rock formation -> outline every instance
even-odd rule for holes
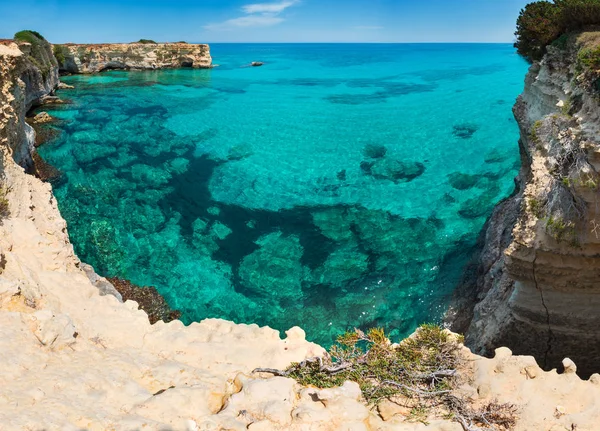
[[[208,44],[170,43],[131,43],[129,44],[74,44],[54,45],[54,51],[60,62],[60,71],[70,73],[94,73],[110,69],[130,69],[145,70],[186,67],[199,68],[212,68],[212,61]]]
[[[188,430],[414,430],[463,431],[461,424],[439,417],[415,419],[409,408],[392,403],[383,403],[376,409],[365,406],[357,383],[347,382],[339,388],[321,389],[301,386],[292,379],[252,373],[254,367],[284,368],[292,362],[324,354],[323,348],[306,341],[302,329],[292,327],[283,341],[277,331],[210,318],[185,328],[180,321],[149,323],[147,315],[132,301],[121,302],[121,295],[75,255],[50,185],[26,173],[16,162],[25,164],[35,138],[24,121],[25,112],[45,94],[32,95],[42,86],[50,93],[58,83],[56,68],[34,86],[22,79],[40,74],[15,43],[0,43],[0,226],[0,428],[8,430],[36,429],[53,430],[159,429]],[[520,410],[516,430],[551,429],[592,430],[600,420],[600,375],[583,382],[575,374],[575,364],[565,359],[565,373],[543,372],[531,357],[515,357],[507,348],[497,349],[494,359],[481,358],[462,348],[466,360],[458,393],[477,406],[492,401],[517,403]]]
[[[514,195],[498,205],[487,225],[482,238],[484,245],[468,281],[459,289],[457,304],[450,317],[456,331],[465,332],[467,344],[480,354],[491,354],[496,347],[504,345],[519,353],[534,355],[545,369],[557,367],[565,356],[574,359],[584,377],[600,370],[600,265],[599,198],[600,113],[597,72],[586,66],[585,56],[598,51],[600,33],[588,32],[571,36],[565,46],[549,46],[543,61],[532,64],[525,81],[525,89],[513,109],[521,131],[520,143],[522,164]]]

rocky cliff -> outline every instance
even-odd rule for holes
[[[185,327],[180,321],[149,323],[147,315],[132,301],[123,302],[110,284],[77,258],[69,241],[67,227],[58,210],[50,185],[26,173],[15,161],[30,149],[33,136],[25,130],[24,116],[29,104],[36,102],[35,87],[26,85],[22,77],[39,73],[15,43],[0,43],[0,364],[0,430],[67,430],[145,429],[152,430],[339,430],[458,431],[477,428],[472,424],[467,428],[434,410],[423,413],[403,404],[385,402],[376,409],[365,404],[357,383],[346,382],[339,388],[322,389],[301,386],[292,379],[251,372],[256,367],[284,368],[291,362],[325,354],[322,348],[305,340],[302,329],[291,328],[283,340],[274,329],[210,319]],[[493,359],[480,358],[462,347],[463,364],[455,394],[475,406],[486,406],[492,401],[516,403],[519,411],[515,430],[560,429],[594,430],[600,419],[600,376],[596,375],[584,382],[575,375],[575,364],[565,359],[565,373],[542,372],[532,357],[513,356],[507,348],[498,348]]]
[[[70,73],[94,73],[110,69],[132,69],[139,70],[190,67],[195,68],[212,68],[212,60],[210,53],[209,46],[205,44],[191,44],[180,42],[182,43],[141,43],[119,44],[76,44],[54,45],[54,52],[60,64],[60,71]]]
[[[599,61],[600,33],[586,32],[572,35],[549,47],[543,60],[532,65],[527,75],[523,94],[519,97],[513,110],[521,131],[520,142],[522,165],[514,195],[497,206],[482,236],[483,247],[468,281],[459,289],[457,304],[450,316],[456,330],[465,332],[467,344],[480,354],[490,354],[498,346],[505,345],[519,353],[534,355],[546,370],[558,366],[563,357],[568,356],[577,362],[582,376],[600,371],[600,210],[598,203],[600,194],[600,124]]]

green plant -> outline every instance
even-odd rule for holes
[[[551,43],[551,45],[559,49],[564,50],[567,48],[569,39],[569,34],[563,34],[560,36]]]
[[[149,44],[156,44],[157,42],[153,41],[155,40],[145,39],[141,39],[138,41],[134,43]]]
[[[14,34],[14,39],[17,40],[33,44],[37,43],[41,40],[45,41],[46,40],[39,32],[31,30],[23,30],[18,32]]]
[[[554,0],[553,2],[544,0],[530,3],[522,9],[517,20],[516,40],[515,45],[519,54],[531,61],[541,59],[545,53],[547,45],[552,44],[560,48],[566,48],[568,41],[567,33],[600,24],[600,2],[596,0]]]
[[[64,65],[66,60],[66,57],[70,55],[70,51],[69,50],[66,46],[62,45],[54,45],[53,48],[53,53],[59,65]]]
[[[426,324],[421,326],[413,336],[396,345],[392,345],[381,328],[375,328],[365,332],[357,329],[340,336],[324,358],[315,358],[292,364],[286,371],[270,370],[268,371],[293,378],[303,385],[325,388],[340,386],[348,379],[359,384],[365,399],[370,404],[377,404],[381,401],[399,395],[415,400],[435,398],[449,393],[460,361],[459,348],[462,338],[456,338],[439,326]],[[265,371],[258,369],[254,371]]]
[[[360,386],[365,400],[369,405],[376,405],[385,400],[392,400],[410,408],[407,420],[427,424],[427,419],[432,413],[432,407],[442,407],[441,411],[436,408],[436,413],[449,420],[453,420],[462,424],[485,424],[488,429],[496,429],[496,425],[511,429],[516,423],[517,409],[514,405],[492,402],[476,409],[472,408],[467,400],[451,394],[456,383],[457,369],[464,365],[460,349],[464,340],[462,336],[453,334],[436,325],[424,324],[410,337],[397,344],[391,344],[381,327],[364,332],[357,329],[339,336],[336,343],[323,358],[317,357],[291,364],[286,370],[259,368],[252,371],[272,374],[293,378],[303,385],[321,388],[339,387],[347,380],[355,382]]]
[[[600,67],[600,46],[593,48],[584,48],[579,51],[577,55],[577,64],[581,70],[590,70],[597,71]]]
[[[9,204],[7,197],[7,192],[6,188],[0,187],[0,220],[6,218],[10,215]]]
[[[534,215],[538,219],[542,217],[543,213],[543,202],[536,198],[530,198],[527,202],[527,207],[529,212]]]
[[[48,76],[52,66],[54,66],[49,44],[41,34],[35,31],[29,30],[18,31],[14,36],[14,39],[21,42],[25,42],[31,44],[29,52],[28,58],[40,71],[40,72],[45,80]]]
[[[546,232],[551,236],[558,242],[567,242],[571,244],[576,244],[577,240],[575,229],[575,224],[571,221],[567,221],[563,218],[559,216],[554,216],[550,215],[546,222]]]
[[[532,143],[536,144],[536,146],[540,146],[541,148],[541,141],[539,137],[539,132],[542,126],[543,126],[543,121],[541,120],[537,120],[533,125],[531,129],[529,137]]]
[[[517,39],[515,46],[519,54],[530,60],[538,60],[542,58],[545,52],[547,45],[560,36],[563,31],[558,18],[559,11],[555,4],[548,1],[536,1],[525,6],[520,12],[517,22],[517,29],[515,33]]]

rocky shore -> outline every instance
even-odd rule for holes
[[[600,113],[596,83],[598,78],[594,70],[588,70],[581,61],[582,53],[595,51],[600,44],[600,32],[586,32],[570,36],[563,46],[548,46],[548,52],[541,61],[532,64],[525,81],[525,89],[513,109],[521,131],[520,147],[522,164],[514,195],[497,206],[482,237],[482,249],[464,283],[458,290],[456,304],[449,316],[454,330],[465,333],[467,345],[479,354],[490,355],[499,346],[507,346],[519,353],[533,355],[545,369],[559,367],[562,359],[567,355],[577,362],[580,374],[585,377],[600,370],[600,283],[600,237],[598,233],[598,169]]]
[[[291,328],[283,340],[277,331],[252,325],[240,325],[213,318],[186,327],[179,321],[151,323],[135,301],[125,301],[111,284],[78,259],[69,240],[66,223],[60,215],[50,185],[24,172],[34,148],[35,134],[25,121],[26,112],[58,87],[58,67],[50,57],[44,64],[32,64],[24,47],[8,41],[0,43],[0,281],[0,363],[0,429],[91,430],[122,429],[227,430],[425,430],[464,431],[464,424],[432,412],[418,415],[405,405],[389,402],[376,408],[365,405],[358,384],[347,382],[338,388],[322,389],[302,386],[292,379],[251,372],[255,367],[286,368],[290,363],[325,354],[323,348],[306,341],[301,328]],[[574,362],[564,360],[564,373],[543,372],[531,356],[513,356],[507,348],[496,349],[494,359],[481,358],[462,347],[464,362],[456,395],[477,407],[493,401],[516,404],[518,412],[517,430],[550,429],[592,430],[600,420],[600,376],[595,375],[585,382],[577,376]]]
[[[54,45],[53,50],[59,63],[60,71],[64,73],[82,74],[95,73],[111,69],[140,70],[149,70],[186,67],[195,68],[212,68],[212,61],[208,44],[190,44],[182,42],[176,43],[141,43],[119,44],[72,44]]]

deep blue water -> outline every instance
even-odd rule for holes
[[[394,337],[405,336],[420,323],[440,319],[479,233],[494,204],[511,192],[518,165],[518,130],[510,109],[522,88],[527,66],[509,45],[271,45],[215,44],[210,47],[217,67],[211,70],[184,70],[145,72],[109,72],[97,75],[64,77],[77,89],[60,92],[74,103],[53,109],[50,114],[63,119],[61,138],[41,148],[41,155],[64,173],[53,187],[77,254],[103,275],[124,277],[139,285],[155,285],[173,307],[182,310],[185,323],[212,316],[284,329],[300,324],[310,339],[327,345],[338,333],[353,327],[384,326]],[[266,62],[261,68],[245,67],[255,59]]]

